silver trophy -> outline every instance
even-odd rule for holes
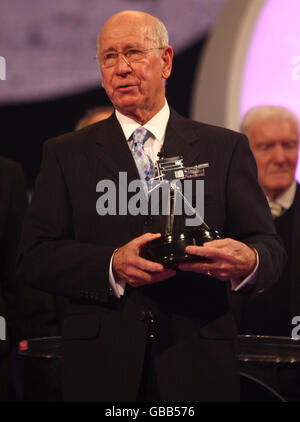
[[[150,193],[164,184],[169,184],[169,201],[168,212],[166,216],[165,230],[161,237],[150,242],[142,248],[141,255],[150,260],[163,264],[165,268],[176,268],[179,263],[192,261],[203,260],[201,257],[187,254],[185,250],[186,246],[191,245],[203,245],[203,243],[216,239],[221,239],[217,230],[211,230],[208,226],[182,193],[177,184],[177,180],[196,179],[205,176],[205,168],[209,167],[208,163],[198,165],[191,167],[185,167],[183,161],[183,157],[179,156],[164,158],[161,155],[156,164],[156,176],[153,180],[157,181],[155,185],[150,191]],[[188,228],[180,232],[174,232],[173,228],[174,224],[175,211],[175,204],[179,195],[185,204],[194,215],[198,219],[199,223],[197,227],[192,229]]]

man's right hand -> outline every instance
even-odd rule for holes
[[[162,264],[156,263],[146,259],[142,258],[139,254],[142,247],[149,242],[161,236],[160,233],[152,234],[154,233],[147,233],[134,239],[118,249],[113,256],[112,268],[115,279],[117,282],[124,281],[134,287],[137,287],[158,282],[170,278],[176,274],[176,270],[165,269]]]

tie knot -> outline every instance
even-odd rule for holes
[[[132,136],[133,138],[134,143],[143,144],[147,140],[150,135],[149,131],[143,127],[139,127],[134,131]]]
[[[268,200],[269,205],[273,218],[276,218],[282,215],[284,212],[285,211],[283,207],[278,203],[276,201]]]

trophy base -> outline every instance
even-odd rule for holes
[[[166,268],[176,268],[178,264],[184,262],[202,261],[206,258],[187,254],[185,250],[186,246],[193,245],[201,246],[206,242],[217,239],[220,239],[221,237],[217,230],[212,230],[204,228],[200,228],[193,230],[188,230],[184,232],[167,235],[150,242],[143,247],[140,255],[145,258],[155,262],[161,263]]]

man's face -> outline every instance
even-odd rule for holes
[[[169,77],[171,70],[172,57],[173,53],[171,47],[167,47],[163,49],[155,49],[145,52],[141,60],[134,62],[127,61],[122,54],[118,55],[116,63],[112,66],[106,67],[103,60],[105,54],[119,52],[126,52],[130,49],[146,50],[151,49],[157,46],[151,38],[151,30],[147,26],[147,22],[143,22],[141,18],[132,18],[125,15],[105,25],[100,34],[98,55],[102,77],[102,85],[114,106],[118,110],[122,113],[129,116],[142,123],[148,120],[162,108],[164,104],[164,79]]]
[[[252,151],[257,162],[258,174],[258,181],[265,193],[270,199],[274,199],[285,192],[291,184],[294,179],[298,155],[298,130],[296,124],[291,119],[277,119],[273,118],[266,120],[258,120],[253,123],[247,133]]]

